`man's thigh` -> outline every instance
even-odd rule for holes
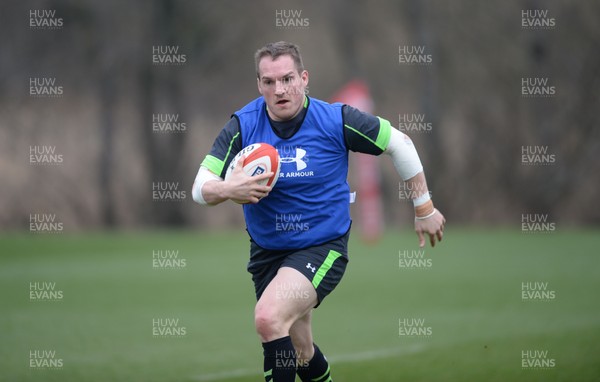
[[[280,269],[288,267],[296,270],[306,278],[316,291],[317,295],[317,300],[315,307],[319,305],[327,295],[333,291],[342,279],[348,261],[347,252],[348,233],[343,236],[324,244],[303,249],[286,251],[270,251],[253,245],[251,251],[255,256],[263,259],[271,256],[275,259],[269,263],[259,265],[251,261],[248,270],[253,276],[257,300],[260,300],[267,287],[279,273]],[[285,280],[274,286],[279,286],[279,297],[286,296],[308,298],[302,294],[307,292],[298,289],[299,285],[286,285]]]
[[[295,269],[283,266],[278,270],[277,274],[265,289],[257,304],[257,309],[268,309],[281,320],[285,322],[290,326],[298,319],[308,314],[317,303],[317,293],[311,282],[307,279],[305,275]]]

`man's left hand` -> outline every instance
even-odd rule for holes
[[[429,235],[430,243],[432,247],[434,247],[437,239],[437,241],[442,241],[443,235],[444,225],[446,221],[442,213],[435,209],[434,214],[427,218],[423,219],[415,219],[415,230],[418,236],[419,240],[419,245],[422,249],[425,245],[425,234]]]

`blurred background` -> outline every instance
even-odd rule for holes
[[[327,101],[352,80],[366,83],[373,113],[391,121],[393,127],[421,117],[421,128],[406,131],[418,148],[436,204],[452,223],[520,226],[522,214],[543,214],[559,225],[598,225],[600,209],[594,207],[599,184],[600,162],[595,158],[600,149],[600,26],[597,22],[600,3],[593,1],[515,1],[495,3],[467,0],[449,3],[442,1],[260,1],[77,1],[8,1],[1,5],[0,108],[0,227],[4,230],[27,230],[31,214],[53,214],[70,231],[166,226],[189,226],[219,229],[243,224],[239,207],[231,203],[215,209],[197,207],[191,199],[191,187],[199,165],[230,114],[257,96],[253,52],[267,42],[286,40],[299,44],[310,76],[309,95]],[[380,174],[385,223],[410,222],[410,205],[398,200],[399,179],[387,157],[375,169]],[[153,186],[158,183],[182,192],[177,201],[153,200]],[[541,163],[525,163],[522,155],[525,147],[543,150],[554,159]],[[523,80],[542,79],[552,94],[523,94]],[[30,157],[45,150],[61,157],[50,164]],[[425,57],[426,63],[408,63],[402,53]],[[358,188],[354,163],[349,177],[354,189]]]
[[[436,1],[420,0],[341,1],[117,0],[11,0],[0,3],[0,360],[0,381],[259,381],[262,359],[252,320],[255,298],[247,269],[248,243],[240,206],[230,202],[210,209],[193,203],[190,191],[200,164],[231,114],[258,96],[253,54],[260,46],[283,39],[299,44],[309,76],[309,97],[346,102],[384,118],[413,138],[423,163],[434,202],[449,220],[442,245],[417,249],[410,198],[388,158],[351,155],[349,180],[356,197],[349,263],[343,282],[315,313],[315,337],[332,362],[335,381],[587,381],[600,381],[600,305],[593,303],[600,288],[599,226],[600,209],[596,207],[600,168],[600,2],[591,0]],[[418,319],[434,334],[411,338],[400,333],[405,321]],[[156,329],[173,329],[173,335],[156,335]],[[380,239],[375,247],[363,239]]]

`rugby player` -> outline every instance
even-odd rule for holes
[[[331,104],[305,95],[310,76],[304,68],[298,46],[281,41],[261,47],[255,54],[258,91],[261,95],[233,114],[214,142],[211,150],[202,162],[192,189],[193,199],[200,204],[213,206],[229,200],[244,202],[243,210],[250,241],[250,258],[247,269],[252,274],[257,300],[254,314],[255,326],[263,347],[265,381],[292,382],[297,374],[302,381],[325,382],[332,381],[329,363],[314,341],[311,326],[312,312],[340,282],[348,261],[347,246],[351,223],[349,207],[351,197],[347,180],[349,151],[378,155],[389,154],[399,175],[407,184],[407,189],[414,190],[415,229],[422,248],[428,235],[431,246],[442,240],[445,219],[432,203],[419,157],[410,138],[390,125],[388,121],[342,104]],[[224,177],[232,158],[247,145],[264,142],[277,148],[282,161],[279,179],[273,188],[258,184],[274,174],[267,173],[250,177],[242,171],[242,157],[227,182]]]

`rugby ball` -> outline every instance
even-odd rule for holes
[[[274,187],[278,179],[281,163],[279,155],[276,149],[272,146],[266,143],[254,143],[242,149],[232,160],[225,175],[225,180],[228,180],[236,166],[242,156],[246,156],[243,162],[243,170],[247,175],[252,176],[259,175],[264,173],[273,172],[273,176],[260,182],[259,184]]]

